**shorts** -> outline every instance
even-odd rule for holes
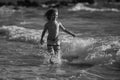
[[[47,48],[49,53],[53,53],[57,54],[55,53],[59,52],[60,48],[60,42],[57,38],[57,40],[49,40],[48,38],[47,43]],[[55,52],[53,52],[53,51],[54,51]]]
[[[49,53],[53,53],[53,51],[56,55],[58,53],[60,49],[60,45],[47,45],[47,48]]]

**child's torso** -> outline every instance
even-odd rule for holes
[[[56,22],[49,22],[47,23],[48,29],[48,40],[58,40],[59,32],[59,24],[56,20]]]

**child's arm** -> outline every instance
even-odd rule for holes
[[[65,32],[73,36],[74,37],[76,37],[76,35],[65,28],[62,24],[63,23],[59,23],[61,29]]]
[[[41,36],[40,43],[43,44],[44,42],[44,40],[43,39],[45,34],[47,30],[47,25],[45,25]]]

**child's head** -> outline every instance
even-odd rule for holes
[[[50,9],[45,13],[45,17],[48,19],[46,20],[55,20],[58,16],[58,10],[56,9]]]

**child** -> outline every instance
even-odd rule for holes
[[[43,38],[46,32],[47,31],[48,31],[47,42],[47,48],[49,53],[55,53],[51,55],[60,55],[60,51],[59,53],[60,49],[59,34],[59,29],[61,29],[65,32],[73,36],[74,38],[75,36],[76,35],[71,32],[65,29],[61,22],[59,22],[57,21],[58,15],[58,10],[56,9],[49,9],[45,14],[46,20],[47,18],[47,23],[45,24],[44,29],[42,33],[40,42],[41,44],[41,46],[44,42]],[[54,63],[54,61],[52,61],[52,57],[49,61]]]

